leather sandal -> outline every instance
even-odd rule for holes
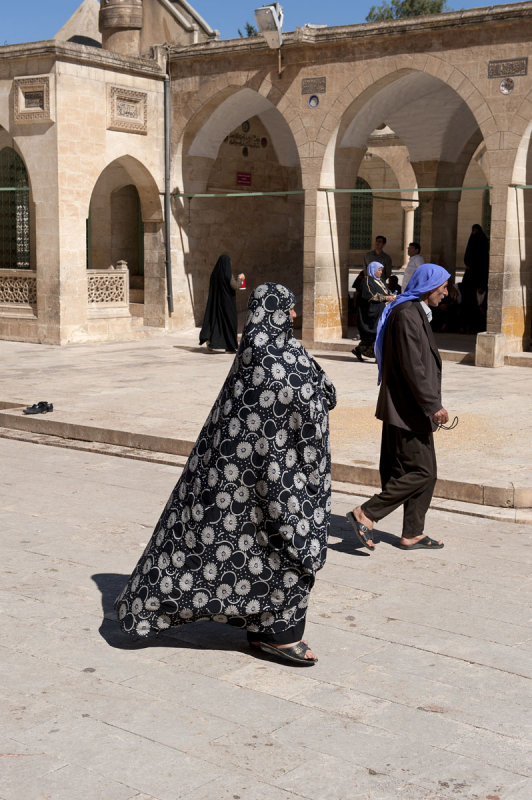
[[[313,666],[318,660],[317,658],[309,659],[305,657],[310,648],[302,640],[296,644],[288,647],[277,647],[265,642],[260,642],[260,649],[264,652],[277,658],[299,664],[301,666]]]
[[[375,550],[375,544],[370,545],[369,543],[372,539],[373,531],[363,524],[357,521],[352,511],[346,513],[346,517],[354,529],[355,537],[359,545],[365,547],[371,551]]]
[[[432,539],[427,536],[425,536],[417,542],[411,545],[407,545],[400,543],[397,545],[399,549],[405,550],[426,549],[430,550],[441,549],[445,546],[442,542],[441,544],[436,540]]]

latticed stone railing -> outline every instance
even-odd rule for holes
[[[128,307],[129,301],[129,272],[127,268],[124,269],[90,269],[87,271],[88,291],[88,304],[94,308],[109,307]]]
[[[22,270],[0,269],[0,304],[11,306],[32,306],[36,304],[37,300],[37,286],[36,271]]]

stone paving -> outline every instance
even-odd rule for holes
[[[197,345],[197,330],[129,342],[56,347],[1,341],[2,376],[0,380],[0,426],[31,426],[33,430],[54,434],[59,425],[90,429],[89,437],[102,429],[127,435],[128,442],[144,448],[141,437],[157,437],[156,449],[167,451],[177,441],[194,442],[231,365],[232,355],[210,353]],[[443,398],[450,415],[460,417],[457,429],[436,433],[439,477],[450,483],[450,492],[441,496],[495,506],[514,505],[522,508],[532,506],[532,464],[530,454],[532,419],[527,409],[532,391],[532,369],[509,366],[494,370],[445,361],[443,373]],[[377,478],[381,424],[373,417],[377,395],[376,366],[372,363],[359,364],[351,354],[324,351],[315,354],[337,387],[338,405],[331,415],[333,462],[372,472],[374,482]],[[54,414],[24,417],[21,407],[44,399],[54,404]],[[17,403],[21,408],[5,410]]]
[[[0,439],[3,464],[0,505],[2,590],[0,699],[4,708],[0,758],[0,800],[360,800],[528,800],[532,797],[530,685],[532,634],[530,619],[531,527],[431,510],[428,532],[446,541],[443,551],[405,553],[394,547],[401,523],[398,511],[381,524],[377,553],[355,549],[343,516],[357,498],[335,492],[329,555],[312,595],[306,634],[321,661],[309,670],[289,666],[250,652],[240,631],[205,622],[174,630],[155,647],[128,647],[111,613],[112,602],[138,558],[179,474],[179,467]],[[97,371],[81,359],[79,374],[69,372],[69,351],[53,351],[59,366],[51,376],[43,364],[32,386],[27,378],[9,399],[67,401],[66,381],[83,391],[86,410],[98,411],[106,381],[90,383]],[[120,384],[129,400],[152,389],[154,351],[133,351]],[[215,391],[216,373],[209,388],[198,368],[198,382],[186,400],[191,409],[193,396]],[[177,373],[183,367],[179,350],[165,353]],[[157,383],[167,402],[175,383]]]

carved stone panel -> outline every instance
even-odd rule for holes
[[[117,270],[115,271],[91,269],[87,271],[88,291],[88,303],[91,304],[121,306],[126,306],[129,301],[129,274],[128,270]]]
[[[0,270],[0,304],[19,305],[35,305],[37,301],[37,286],[36,275],[33,271],[31,274],[22,274],[18,271],[12,270]]]
[[[49,75],[23,77],[14,79],[14,118],[16,123],[24,123],[47,122],[53,121],[51,109],[51,80]]]
[[[111,84],[108,88],[108,121],[107,128],[110,130],[147,135],[147,93]]]

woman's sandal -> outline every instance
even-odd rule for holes
[[[371,551],[375,550],[375,544],[370,545],[368,541],[372,541],[372,537],[373,531],[363,524],[357,521],[352,511],[348,511],[346,515],[347,519],[353,527],[356,539],[361,546],[365,547]]]
[[[318,658],[309,659],[305,657],[307,652],[311,649],[302,640],[296,644],[288,647],[284,647],[280,648],[265,642],[260,642],[260,649],[267,654],[272,655],[282,660],[286,660],[304,666],[311,666],[318,662]]]

